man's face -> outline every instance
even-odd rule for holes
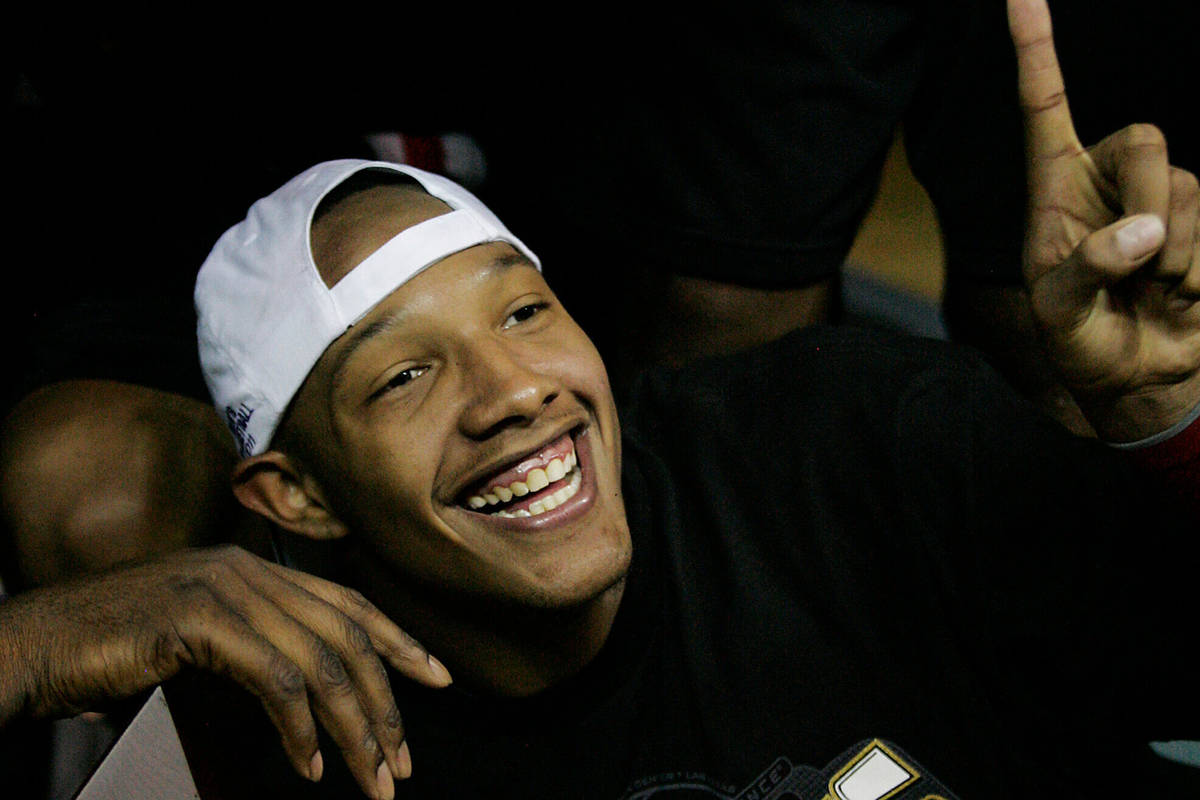
[[[456,593],[534,607],[563,608],[592,599],[620,581],[629,565],[630,541],[620,490],[619,426],[605,370],[591,342],[563,309],[537,270],[507,243],[478,245],[442,260],[400,287],[328,348],[297,397],[292,417],[316,452],[315,473],[332,511],[404,580]],[[344,265],[321,272],[330,284],[394,233],[446,209],[429,198],[371,215],[354,248],[339,245]],[[320,264],[323,248],[314,229],[314,250]]]

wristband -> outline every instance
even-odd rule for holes
[[[1106,443],[1111,447],[1120,450],[1141,450],[1154,447],[1160,444],[1165,444],[1193,428],[1200,416],[1200,404],[1197,404],[1184,418],[1169,428],[1151,436],[1137,441],[1125,443]],[[1193,430],[1190,435],[1194,440],[1197,435]]]
[[[1200,520],[1200,405],[1197,405],[1184,419],[1170,429],[1137,442],[1109,445],[1113,448],[1124,451],[1142,469],[1161,476],[1189,506],[1196,517]]]

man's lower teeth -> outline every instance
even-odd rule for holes
[[[533,503],[527,509],[521,509],[511,512],[503,510],[495,512],[491,515],[504,518],[523,518],[537,516],[558,507],[574,496],[577,492],[581,482],[579,470],[574,470],[567,485]]]

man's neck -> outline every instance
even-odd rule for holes
[[[600,652],[612,629],[625,587],[624,578],[582,605],[565,608],[505,608],[481,601],[451,604],[413,590],[385,572],[374,559],[353,559],[356,568],[350,582],[369,596],[385,614],[422,643],[430,653],[446,664],[457,683],[504,696],[530,696],[580,672]]]

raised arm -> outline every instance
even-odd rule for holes
[[[1017,52],[1020,97],[1025,121],[1027,167],[1030,191],[1024,265],[1034,315],[1048,352],[1086,416],[1102,438],[1115,442],[1139,441],[1185,421],[1200,402],[1200,250],[1197,245],[1200,192],[1194,175],[1170,165],[1165,138],[1154,126],[1135,124],[1086,149],[1076,135],[1052,38],[1050,16],[1044,0],[1008,0],[1010,29]]]

